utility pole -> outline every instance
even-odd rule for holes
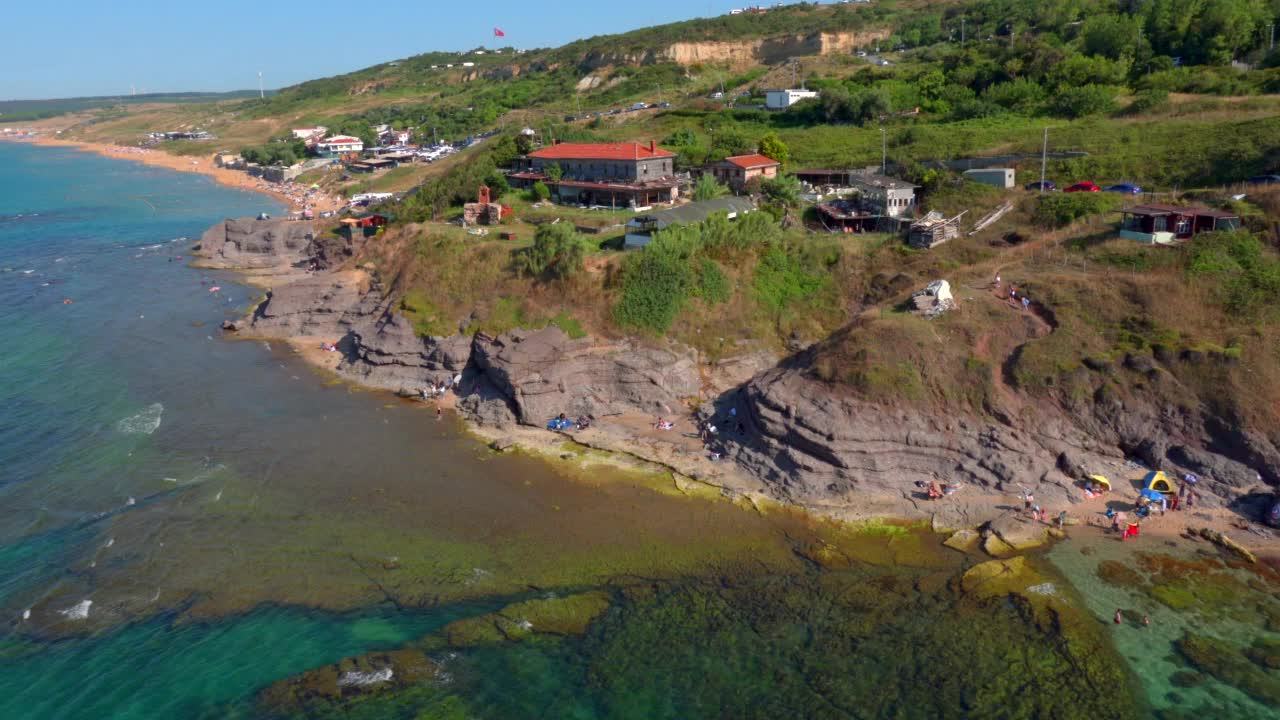
[[[1275,46],[1274,44],[1275,32],[1275,26],[1274,22],[1269,25],[1269,51],[1273,51]]]
[[[258,75],[260,94],[260,99],[264,99],[265,95],[264,92],[263,79],[263,75],[261,71],[258,71]]]
[[[882,135],[882,175],[887,175],[887,137],[885,128],[881,126],[880,131]]]
[[[965,24],[966,20],[963,16],[961,19],[961,45],[964,45],[965,41]]]
[[[1046,127],[1044,130],[1042,150],[1042,163],[1041,168],[1039,192],[1043,194],[1045,190],[1047,155],[1048,128]]]

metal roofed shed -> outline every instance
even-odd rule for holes
[[[1151,244],[1172,244],[1188,241],[1197,234],[1222,230],[1234,230],[1241,227],[1240,217],[1233,213],[1203,208],[1195,208],[1162,204],[1149,204],[1120,209],[1123,218],[1120,233],[1121,237]]]
[[[1016,185],[1016,174],[1013,168],[983,168],[966,170],[962,173],[966,178],[1003,189],[1013,189]]]
[[[717,213],[724,212],[730,219],[753,212],[756,208],[749,199],[740,197],[723,197],[710,200],[690,203],[682,206],[647,213],[632,218],[627,224],[624,245],[627,249],[642,247],[651,242],[653,233],[675,225],[686,225],[703,221]]]

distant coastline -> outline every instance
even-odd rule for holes
[[[215,167],[212,154],[197,157],[172,155],[158,150],[92,142],[68,140],[41,135],[31,137],[5,138],[11,142],[21,142],[39,146],[69,148],[117,159],[131,161],[154,167],[203,175],[222,185],[271,196],[293,209],[302,209],[303,203],[279,187],[240,171]],[[311,205],[317,211],[337,209],[332,201]]]

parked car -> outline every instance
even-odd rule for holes
[[[1142,188],[1136,184],[1130,183],[1121,183],[1108,187],[1104,190],[1107,192],[1114,192],[1137,195],[1142,193]]]
[[[1057,190],[1056,183],[1047,179],[1046,181],[1037,181],[1025,184],[1024,188],[1029,191],[1039,191],[1043,189],[1043,191],[1049,192]]]
[[[855,53],[857,57],[866,57],[867,55],[866,51],[859,50]]]
[[[710,96],[711,99],[721,99],[723,96],[723,92],[722,92],[716,91],[718,92],[713,92]]]
[[[638,102],[633,104],[630,108],[631,111],[636,111],[648,109],[649,105],[643,102]]]
[[[1100,188],[1096,183],[1089,181],[1084,181],[1073,184],[1063,191],[1069,193],[1078,192],[1099,192]]]
[[[662,102],[658,103],[656,107],[665,109],[669,108],[673,105],[669,102],[663,101],[665,102]]]
[[[1258,185],[1263,185],[1280,184],[1280,175],[1272,174],[1267,175],[1260,175],[1251,177],[1247,180],[1249,184]]]

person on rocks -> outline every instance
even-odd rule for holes
[[[1125,524],[1125,514],[1122,512],[1118,512],[1113,510],[1109,510],[1112,520],[1112,526],[1113,530],[1120,532]]]
[[[1120,625],[1123,624],[1123,619],[1122,610],[1118,608],[1115,613],[1114,618],[1114,624]]]
[[[1024,488],[1023,492],[1024,510],[1030,510],[1034,502],[1034,494],[1028,489]]]
[[[1136,519],[1128,524],[1127,528],[1122,536],[1122,541],[1130,537],[1138,537],[1140,528],[1139,521]]]
[[[927,495],[928,499],[933,500],[939,499],[943,496],[941,490],[936,481],[930,480],[927,486]]]
[[[1066,510],[1061,510],[1057,517],[1056,525],[1059,530],[1063,530],[1065,527],[1068,515]]]

